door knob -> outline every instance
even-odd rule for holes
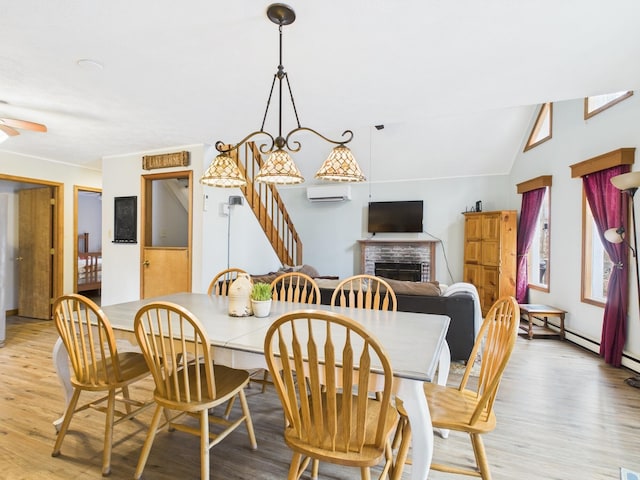
[[[151,263],[147,260],[144,260],[143,263],[144,266],[149,266],[150,264]]]
[[[22,261],[23,259],[23,257],[19,256],[17,258],[16,256],[16,261]]]

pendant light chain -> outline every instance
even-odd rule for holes
[[[246,180],[230,153],[259,135],[266,136],[272,143],[260,144],[259,150],[261,154],[270,156],[262,164],[260,170],[254,177],[255,182],[274,184],[294,184],[301,183],[305,180],[288,152],[297,153],[303,146],[296,139],[289,145],[290,137],[304,131],[312,133],[329,143],[336,145],[326,160],[315,175],[316,179],[344,182],[363,182],[365,178],[350,150],[345,145],[353,140],[353,131],[344,130],[341,140],[331,140],[315,130],[301,125],[288,75],[283,66],[283,26],[291,24],[295,21],[295,12],[289,6],[278,3],[269,6],[266,13],[269,20],[278,25],[279,35],[279,63],[272,82],[260,130],[250,133],[237,143],[232,145],[218,140],[214,146],[220,153],[214,160],[200,180],[202,184],[219,187],[241,187],[246,185]],[[283,137],[283,79],[285,80],[297,126]],[[278,80],[278,133],[275,137],[264,129],[274,90],[276,79]]]

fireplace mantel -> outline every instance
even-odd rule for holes
[[[435,280],[435,247],[438,242],[429,240],[403,239],[364,239],[358,241],[361,252],[361,264],[360,268],[362,273],[374,275],[376,262],[393,262],[398,263],[409,262],[422,263],[422,274],[421,281],[430,281]]]

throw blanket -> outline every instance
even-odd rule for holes
[[[480,326],[483,320],[480,304],[479,295],[476,288],[473,284],[464,282],[460,282],[450,285],[443,294],[443,296],[450,296],[457,293],[468,293],[473,297],[474,305],[474,338],[477,336]]]

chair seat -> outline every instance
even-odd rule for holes
[[[515,345],[519,326],[519,308],[515,298],[508,296],[500,298],[493,304],[481,326],[477,336],[464,373],[458,387],[448,387],[426,382],[423,387],[433,426],[442,430],[452,430],[468,433],[473,449],[475,464],[472,468],[451,464],[440,464],[432,462],[431,469],[454,474],[480,477],[484,480],[491,480],[491,473],[482,438],[482,434],[492,431],[496,425],[496,418],[492,410],[502,375]],[[394,445],[400,437],[396,464],[391,479],[396,480],[401,477],[404,462],[408,463],[407,456],[411,435],[411,428],[401,403],[396,401],[396,406],[403,416],[401,423],[402,427],[394,440]],[[468,381],[474,364],[482,348],[481,367],[474,390],[469,389]]]
[[[157,301],[145,305],[137,311],[134,322],[134,330],[138,344],[149,365],[155,384],[154,398],[157,405],[133,476],[137,480],[141,478],[157,432],[166,427],[197,436],[200,441],[200,480],[210,480],[210,450],[243,424],[246,428],[251,449],[258,448],[244,389],[250,380],[248,371],[215,364],[212,355],[211,343],[201,322],[188,310],[175,303]],[[242,412],[234,418],[217,416],[211,409],[238,396]],[[178,411],[173,416],[168,410]],[[168,420],[161,425],[162,417]]]
[[[346,452],[331,449],[329,437],[325,438],[321,441],[322,447],[310,445],[309,440],[299,439],[294,428],[286,427],[284,434],[286,444],[293,450],[308,456],[319,459],[320,461],[329,460],[334,463],[350,466],[364,467],[377,465],[385,453],[384,446],[380,448],[375,448],[375,436],[378,419],[381,413],[380,402],[374,399],[368,400],[364,447],[362,452],[350,451]],[[385,434],[389,433],[396,427],[398,419],[397,409],[388,409],[385,427]],[[337,400],[338,412],[335,424],[340,426],[343,416],[340,408],[342,396],[338,395]],[[351,444],[356,445],[356,429],[352,429],[352,435]],[[354,405],[352,408],[354,423],[356,418]]]
[[[79,381],[75,375],[72,375],[71,382],[73,386],[84,390],[93,391],[100,391],[123,387],[128,385],[149,375],[149,369],[142,353],[128,352],[117,354],[119,364],[120,380],[113,380],[109,383],[101,382],[93,384],[87,381]],[[116,378],[111,362],[106,368],[106,375],[102,363],[91,365],[90,370],[96,369],[94,377],[114,379]]]
[[[433,383],[424,383],[424,390],[431,417],[433,427],[473,433],[485,433],[493,430],[496,425],[496,417],[492,410],[488,416],[484,415],[471,426],[471,418],[477,405],[477,396],[474,391],[466,390],[461,391],[455,388],[443,386]],[[396,407],[401,416],[408,417],[401,400],[396,399]]]
[[[433,426],[439,428],[470,432],[471,433],[485,433],[493,430],[496,425],[496,418],[493,410],[488,414],[481,415],[477,421],[471,424],[471,419],[478,402],[478,398],[476,392],[468,390],[461,390],[432,383],[424,383],[424,389],[432,420]]]
[[[177,382],[180,386],[180,396],[184,400],[180,401],[170,401],[156,390],[154,393],[155,400],[158,404],[170,409],[184,411],[200,411],[204,409],[216,406],[235,396],[240,386],[244,387],[249,382],[250,376],[248,371],[231,368],[226,366],[214,364],[213,368],[214,372],[216,396],[215,398],[210,398],[207,392],[207,387],[206,382],[202,382],[199,388],[196,382],[191,382],[189,391],[191,402],[184,401],[187,398],[183,382],[180,377],[185,374],[181,369],[169,378],[168,382],[173,382],[177,374]],[[205,365],[201,363],[196,364],[191,364],[188,366],[190,378],[193,378],[196,368],[199,368],[204,379],[205,369]],[[200,396],[200,401],[196,400]]]

